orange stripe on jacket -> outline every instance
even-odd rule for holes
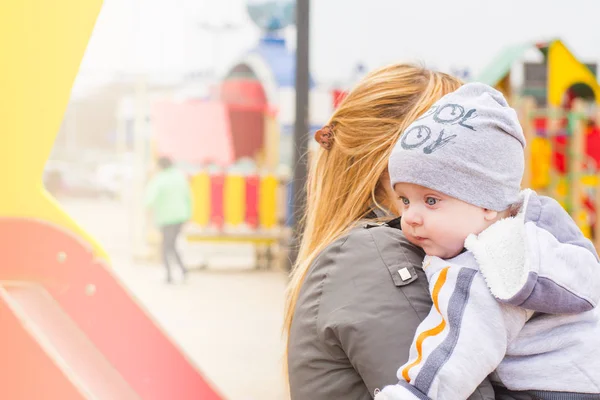
[[[408,382],[410,382],[409,372],[411,368],[419,364],[422,360],[422,345],[425,339],[439,334],[444,330],[446,323],[439,309],[438,300],[439,293],[446,281],[449,267],[445,267],[440,273],[440,275],[434,287],[433,294],[433,304],[443,320],[437,326],[429,330],[422,332],[418,337],[416,343],[417,355],[418,353],[417,359],[412,363],[408,365],[403,369],[402,374],[403,378]]]

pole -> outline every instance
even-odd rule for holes
[[[309,121],[309,6],[310,0],[297,0],[296,5],[297,44],[296,57],[296,79],[295,83],[296,95],[296,111],[294,133],[294,148],[293,159],[294,171],[292,184],[293,196],[292,218],[293,234],[289,256],[290,264],[294,264],[298,255],[298,248],[301,240],[302,228],[302,217],[306,201],[307,160]]]
[[[145,259],[148,255],[147,236],[148,226],[144,204],[144,192],[148,171],[146,158],[147,152],[148,129],[146,119],[148,107],[147,78],[140,46],[143,40],[141,33],[141,12],[144,0],[135,0],[134,5],[134,14],[136,18],[134,24],[137,33],[136,38],[136,78],[133,100],[133,114],[134,118],[133,133],[133,149],[134,157],[133,172],[134,178],[129,198],[131,222],[131,255],[133,259]]]
[[[134,259],[147,259],[148,255],[147,236],[148,232],[147,215],[144,206],[144,193],[148,170],[146,161],[147,145],[147,127],[146,123],[147,97],[147,83],[145,74],[139,73],[136,79],[134,107],[135,107],[134,124],[134,139],[133,143],[134,155],[134,176],[133,191],[131,200],[133,224],[132,237],[133,243],[132,247]]]
[[[595,190],[595,200],[594,204],[595,212],[594,228],[593,235],[594,243],[598,252],[600,249],[600,185],[596,185]],[[595,126],[598,126],[600,123],[600,108],[597,104],[596,107],[594,119],[595,121]],[[600,166],[596,166],[597,170]]]
[[[570,161],[569,170],[569,180],[570,186],[568,204],[570,204],[571,215],[579,227],[587,237],[591,237],[583,205],[583,197],[585,193],[581,181],[583,174],[583,165],[586,152],[584,119],[585,111],[585,105],[582,99],[576,99],[572,107],[573,130],[569,139],[569,157]]]
[[[532,159],[531,144],[535,137],[535,128],[533,122],[533,118],[532,114],[536,107],[535,100],[531,97],[527,97],[520,101],[520,105],[517,109],[519,113],[519,119],[522,125],[527,145],[525,153],[525,169],[522,181],[522,188],[530,188],[532,183]]]

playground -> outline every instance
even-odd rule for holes
[[[71,89],[103,1],[99,0],[22,1],[0,5],[0,44],[5,59],[0,76],[0,110],[8,110],[0,120],[1,140],[0,157],[7,167],[0,169],[0,183],[9,195],[0,199],[0,247],[4,261],[0,271],[0,319],[5,339],[1,343],[2,396],[11,399],[204,399],[279,399],[285,396],[281,365],[280,329],[286,280],[285,257],[290,234],[294,55],[280,38],[267,35],[237,61],[217,85],[217,91],[207,99],[151,98],[142,79],[136,89],[134,113],[118,113],[118,126],[130,126],[134,141],[134,177],[129,197],[115,201],[57,198],[42,185],[44,170],[69,101]],[[600,248],[600,106],[600,88],[596,75],[597,65],[580,61],[566,44],[557,39],[508,47],[475,79],[502,89],[518,112],[528,140],[527,171],[523,186],[557,198],[591,240]],[[187,173],[194,200],[193,216],[184,233],[183,243],[189,258],[200,247],[204,256],[188,282],[166,287],[157,257],[157,233],[140,206],[143,189],[159,156],[169,156]],[[344,93],[311,82],[311,132],[323,125]],[[524,53],[533,50],[538,53],[538,62],[524,61]]]

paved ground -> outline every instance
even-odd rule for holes
[[[281,354],[282,345],[280,334],[286,278],[283,273],[274,271],[267,272],[251,270],[253,259],[253,249],[245,246],[200,248],[188,249],[196,257],[200,255],[210,260],[208,270],[194,271],[186,283],[167,285],[163,282],[164,272],[161,266],[152,262],[134,263],[130,253],[130,227],[127,208],[118,202],[107,200],[60,199],[62,206],[103,244],[113,261],[115,271],[147,310],[225,397],[231,400],[278,400],[287,398],[282,377]]]

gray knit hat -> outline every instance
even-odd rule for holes
[[[502,94],[488,85],[477,83],[469,83],[440,99],[429,110],[406,129],[393,150],[388,164],[392,186],[400,182],[417,184],[480,207],[502,212],[517,201],[524,169],[524,155],[525,139],[514,108],[510,108]]]

